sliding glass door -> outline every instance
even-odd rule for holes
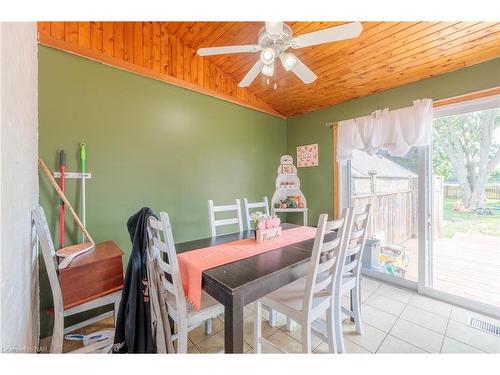
[[[428,250],[425,264],[428,276],[424,288],[429,293],[456,302],[463,302],[474,308],[489,312],[500,309],[500,107],[489,99],[455,106],[436,111],[433,127],[433,141],[430,154],[430,209],[428,213],[432,227],[429,232]]]
[[[363,274],[415,289],[420,293],[492,315],[499,315],[500,303],[500,95],[435,109],[432,144],[428,147],[413,148],[404,158],[392,157],[386,152],[369,155],[363,151],[355,151],[352,159],[340,172],[347,182],[340,194],[341,203],[362,210],[368,204],[372,204],[372,216],[369,228],[369,239],[363,258]]]

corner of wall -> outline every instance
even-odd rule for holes
[[[38,309],[38,255],[32,227],[31,211],[38,203],[39,196],[37,159],[38,155],[38,81],[37,38],[36,23],[25,23],[3,22],[0,26],[0,125],[1,129],[0,150],[0,203],[1,207],[0,246],[0,277],[1,281],[0,296],[0,351],[5,352],[32,352],[37,351],[39,326]]]

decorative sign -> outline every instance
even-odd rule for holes
[[[293,170],[292,165],[282,165],[281,168],[281,173],[284,174],[292,174],[293,172]]]
[[[297,167],[303,167],[318,166],[318,144],[310,144],[312,145],[297,146]]]
[[[280,238],[281,236],[282,230],[281,226],[276,226],[278,227],[275,227],[259,230],[256,231],[256,241],[257,243],[261,243],[269,241]]]

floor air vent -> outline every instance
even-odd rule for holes
[[[472,327],[481,331],[489,333],[500,337],[500,326],[474,318],[469,318],[468,325]]]

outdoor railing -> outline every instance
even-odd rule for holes
[[[404,190],[396,192],[384,192],[361,195],[353,197],[353,206],[361,209],[368,204],[372,204],[372,213],[368,231],[370,236],[382,232],[386,242],[397,243],[401,243],[416,235],[416,198],[416,190]]]
[[[352,176],[353,188],[352,205],[362,210],[368,204],[372,204],[372,213],[368,231],[369,236],[382,232],[386,242],[400,244],[409,239],[417,237],[417,213],[418,207],[417,202],[418,196],[417,185],[419,180],[415,177],[397,177],[383,176],[377,177],[375,181],[370,177],[364,177]],[[432,219],[434,235],[440,238],[443,224],[443,192],[442,177],[436,176],[434,182]],[[370,185],[367,187],[367,180],[371,180]],[[383,188],[391,190],[383,192]]]

